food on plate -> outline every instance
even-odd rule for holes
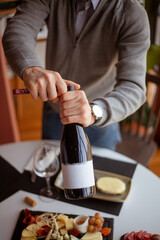
[[[115,177],[100,177],[96,182],[97,189],[102,192],[107,194],[111,194],[115,195],[118,194],[122,194],[126,189],[126,185],[122,180]]]
[[[78,230],[83,233],[87,232],[88,227],[89,223],[88,224],[89,218],[90,217],[83,215],[79,215],[81,216],[77,216],[74,220],[74,228]]]
[[[97,232],[95,233],[87,233],[80,239],[85,240],[103,240],[102,233],[101,232]]]
[[[65,235],[65,232],[68,233],[66,232],[73,229],[74,219],[72,218],[70,218],[66,215],[62,214],[58,214],[57,217],[57,221],[58,229],[61,231],[62,235]]]
[[[151,238],[151,240],[160,240],[160,235],[158,234],[153,234]]]
[[[88,232],[98,232],[102,230],[102,227],[104,222],[104,218],[99,215],[101,214],[97,213],[94,213],[96,214],[92,217],[90,217],[89,221]]]
[[[33,238],[31,237],[35,238],[35,235],[33,231],[31,230],[24,229],[22,232],[22,238]]]
[[[105,227],[106,228],[102,228],[101,232],[104,236],[108,236],[110,234],[111,230],[111,228]]]
[[[39,215],[33,216],[29,210],[25,209],[24,212],[24,216],[23,222],[27,225],[22,231],[21,236],[21,240],[33,240],[40,239],[49,240],[53,239],[60,240],[79,240],[77,239],[86,240],[103,240],[103,236],[107,236],[111,233],[111,228],[106,228],[108,227],[103,226],[104,220],[98,212],[92,217],[81,215],[74,218],[70,217],[65,214],[53,214],[47,212]],[[83,225],[85,225],[85,232],[83,226]],[[91,228],[92,225],[92,230]]]
[[[139,240],[160,240],[160,235],[158,234],[153,234],[149,233],[146,231],[140,230],[142,231],[137,232],[133,231],[129,233],[124,234],[121,238],[121,240],[136,240],[134,239]]]

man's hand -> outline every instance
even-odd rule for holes
[[[70,91],[60,96],[60,116],[62,124],[78,123],[84,125],[82,126],[86,127],[94,123],[95,122],[95,118],[92,114],[90,105],[84,91],[80,90],[76,91]]]
[[[53,103],[59,102],[59,97],[66,92],[67,92],[67,85],[71,84],[75,86],[75,90],[80,88],[79,84],[73,83],[72,81],[68,81],[63,79],[62,78],[58,72],[51,71],[38,67],[30,67],[26,69],[25,69],[23,73],[23,77],[24,83],[26,87],[29,91],[31,95],[36,100],[39,96],[42,101],[52,100]]]

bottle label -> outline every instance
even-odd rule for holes
[[[95,185],[94,173],[93,166],[93,161],[91,160],[83,163],[69,164],[64,164],[62,163],[63,182],[63,184],[64,188],[69,189],[74,189],[81,188],[90,187]]]

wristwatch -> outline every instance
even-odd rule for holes
[[[103,112],[100,106],[94,103],[90,103],[91,111],[92,115],[94,116],[96,120],[95,120],[94,124],[98,123],[102,118],[103,114]]]

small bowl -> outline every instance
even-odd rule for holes
[[[89,223],[89,217],[84,215],[79,215],[81,216],[77,216],[74,220],[74,228],[78,230],[82,233],[88,232],[87,231]]]

